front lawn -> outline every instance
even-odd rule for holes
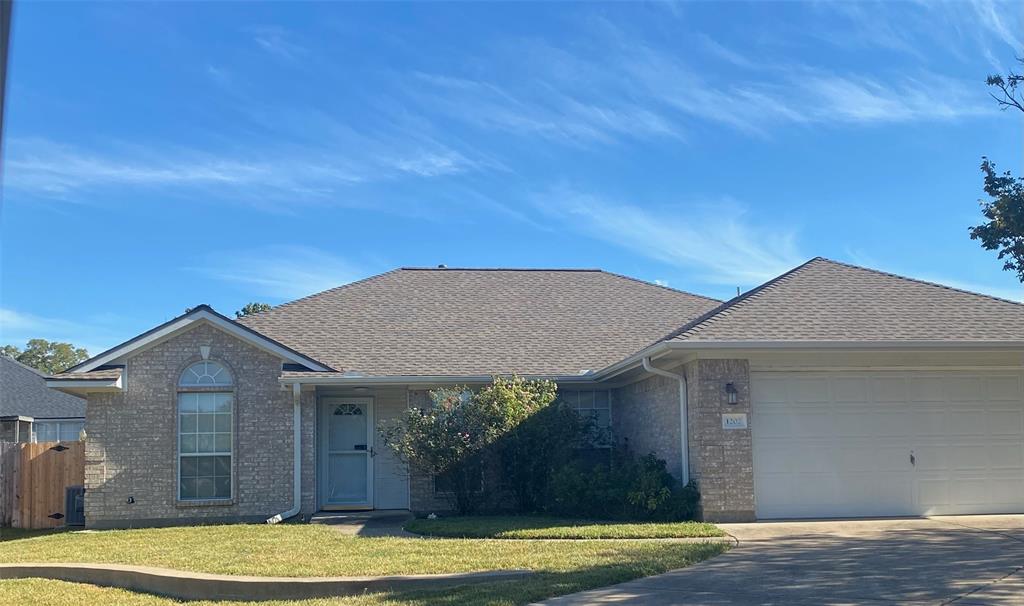
[[[407,531],[418,534],[439,537],[511,539],[636,539],[722,537],[724,533],[712,524],[700,522],[640,523],[611,522],[535,516],[469,516],[411,520],[404,526]]]
[[[726,551],[726,544],[628,540],[531,541],[349,537],[323,525],[232,525],[154,529],[56,533],[0,543],[0,562],[81,562],[154,566],[213,573],[282,576],[331,576],[461,572],[498,569],[529,568],[539,573],[528,579],[434,591],[375,594],[355,598],[281,603],[291,606],[335,605],[436,604],[461,605],[520,604],[684,567]],[[121,591],[48,581],[0,581],[0,604],[75,604],[82,606],[137,603],[170,606],[173,601]]]

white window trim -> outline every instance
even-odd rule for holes
[[[231,504],[235,502],[236,460],[234,454],[237,439],[236,430],[237,391],[233,373],[228,366],[216,360],[201,360],[190,364],[179,373],[176,383],[175,400],[175,427],[176,475],[175,502],[181,505],[224,504]],[[231,404],[230,441],[231,449],[227,451],[183,453],[181,449],[181,398],[182,394],[229,394]],[[224,456],[229,456],[229,495],[225,497],[182,497],[182,489],[181,464],[183,457],[198,458]],[[181,384],[185,374],[199,363],[216,363],[228,376],[229,384]],[[198,433],[196,438],[198,451]]]
[[[614,422],[613,409],[614,409],[612,389],[594,389],[566,389],[560,393],[572,393],[577,394],[576,404],[566,402],[569,407],[582,418],[585,411],[590,413],[601,410],[608,410],[608,422],[607,427],[600,427],[611,434]],[[599,408],[593,405],[595,399],[594,395],[598,392],[602,392],[607,394],[607,408]],[[586,408],[582,408],[578,406],[579,403],[578,394],[585,393],[591,394],[591,406]],[[589,447],[599,449],[608,449],[612,448],[614,441],[613,436],[609,435],[611,439],[607,444],[591,444]]]
[[[207,503],[222,504],[233,503],[235,498],[235,459],[234,454],[236,438],[235,425],[236,396],[232,385],[231,389],[221,390],[193,390],[186,387],[177,389],[175,406],[176,418],[176,473],[177,479],[175,497],[176,502],[189,505]],[[196,394],[198,393],[221,394],[231,394],[231,449],[227,452],[195,453],[181,453],[181,426],[180,395],[185,394]],[[183,457],[203,457],[206,456],[230,456],[230,462],[229,497],[211,497],[183,498],[181,492],[181,462]]]
[[[37,436],[37,425],[41,424],[58,423],[57,436],[57,441],[81,441],[77,436],[75,440],[60,440],[60,423],[78,423],[82,426],[78,433],[80,436],[81,431],[85,426],[85,419],[81,418],[70,417],[66,418],[37,418],[33,419],[30,430],[30,443],[38,443]]]

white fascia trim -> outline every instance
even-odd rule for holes
[[[98,392],[117,392],[122,391],[122,380],[119,376],[117,379],[96,380],[86,379],[67,380],[53,379],[46,379],[46,387],[72,394]]]
[[[330,371],[330,369],[318,364],[307,358],[297,355],[291,351],[273,342],[263,338],[235,324],[205,310],[200,310],[192,314],[185,316],[142,338],[109,351],[81,366],[74,368],[75,372],[88,372],[137,350],[154,345],[178,332],[198,322],[208,322],[219,328],[272,354],[318,371]]]
[[[444,384],[466,384],[491,383],[495,376],[506,376],[501,374],[495,375],[435,376],[329,376],[319,377],[308,375],[300,377],[280,377],[279,382],[283,384],[289,384],[300,383],[304,385],[350,385],[354,386],[375,385],[421,385]],[[522,375],[526,379],[549,379],[560,384],[583,383],[596,383],[595,375],[585,375],[558,376]]]
[[[21,415],[10,415],[8,416],[0,416],[0,421],[34,422],[34,417]]]
[[[604,381],[630,370],[641,366],[644,358],[656,359],[672,351],[725,350],[769,350],[774,349],[791,351],[800,350],[811,351],[824,349],[837,351],[846,350],[864,351],[879,350],[889,351],[904,350],[946,350],[955,349],[981,351],[1024,349],[1024,341],[875,341],[721,341],[715,342],[703,341],[660,341],[623,360],[587,376],[592,381]]]
[[[748,349],[757,350],[772,349],[795,350],[889,350],[925,350],[930,349],[945,350],[952,349],[991,350],[1024,349],[1024,341],[931,341],[925,340],[883,341],[808,341],[676,341],[666,342],[671,350],[724,349]]]

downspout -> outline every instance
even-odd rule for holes
[[[266,520],[267,524],[275,524],[295,516],[300,512],[301,504],[301,384],[297,382],[292,384],[293,404],[293,442],[294,446],[293,459],[293,507]]]
[[[688,406],[686,377],[684,373],[677,374],[663,369],[652,366],[650,357],[646,356],[642,358],[642,365],[645,371],[654,374],[677,380],[679,384],[679,396],[681,444],[682,482],[684,486],[689,484],[689,476],[688,429]]]

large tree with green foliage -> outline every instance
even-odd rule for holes
[[[259,302],[251,302],[235,312],[236,318],[241,318],[247,316],[264,312],[270,310],[272,306],[270,304]]]
[[[21,349],[14,345],[5,345],[0,348],[0,354],[10,357],[26,365],[37,369],[47,374],[55,374],[65,370],[88,359],[89,355],[85,348],[76,347],[69,343],[63,342],[53,342],[42,339],[32,339],[27,342],[25,349]]]
[[[994,164],[988,158],[984,158],[981,167],[984,174],[984,191],[991,199],[981,201],[982,213],[988,221],[969,229],[971,239],[979,240],[985,249],[998,251],[998,258],[1004,261],[1004,269],[1016,272],[1020,280],[1024,283],[1024,179],[1014,177],[1008,172],[998,173]]]
[[[1005,270],[1016,272],[1020,281],[1024,283],[1024,179],[1013,177],[1009,171],[999,173],[994,163],[985,156],[980,167],[984,175],[984,190],[990,199],[980,201],[982,213],[987,221],[969,229],[970,238],[980,241],[985,250],[997,251],[999,259],[1003,261]],[[1024,112],[1024,76],[1011,69],[1006,76],[989,74],[986,83],[995,90],[990,93],[1003,110],[1014,109]],[[1017,58],[1020,63],[1024,64],[1024,59]]]

